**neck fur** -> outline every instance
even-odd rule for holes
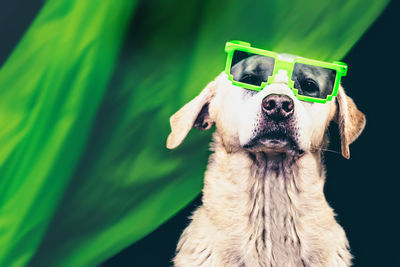
[[[207,211],[209,217],[220,231],[226,233],[231,242],[237,242],[239,247],[243,247],[244,255],[239,256],[246,262],[251,262],[255,259],[261,262],[265,260],[274,261],[276,266],[305,266],[322,261],[324,252],[320,251],[316,253],[310,251],[313,246],[312,242],[329,242],[319,233],[336,224],[333,211],[326,202],[323,192],[325,176],[320,153],[306,153],[301,157],[296,159],[285,154],[275,155],[269,155],[262,152],[253,153],[243,150],[228,153],[217,134],[214,137],[214,154],[211,155],[208,169],[206,173],[203,194],[203,205]],[[323,221],[319,218],[328,218]]]

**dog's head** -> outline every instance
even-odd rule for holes
[[[167,140],[167,147],[172,149],[180,145],[192,127],[203,130],[207,130],[215,124],[224,146],[229,151],[244,149],[251,151],[262,151],[266,153],[289,153],[293,155],[300,155],[308,151],[321,148],[323,144],[324,136],[330,121],[335,120],[338,124],[340,131],[342,155],[346,158],[350,157],[349,146],[361,133],[365,125],[366,120],[364,114],[358,110],[352,99],[346,95],[341,86],[336,98],[323,104],[303,101],[298,100],[287,84],[287,75],[280,72],[272,84],[267,85],[264,89],[259,92],[241,88],[232,84],[225,73],[221,73],[213,82],[209,83],[199,95],[183,107],[170,118],[171,127],[172,131]],[[231,72],[236,81],[245,81],[251,78],[252,82],[265,80],[264,76],[272,74],[272,63],[260,57],[255,56],[242,60],[234,65]],[[316,96],[323,95],[326,88],[333,82],[334,77],[327,72],[315,72],[304,67],[293,70],[299,73],[300,80],[294,82],[301,84],[303,89]]]

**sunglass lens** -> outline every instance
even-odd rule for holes
[[[294,87],[298,90],[298,94],[310,97],[318,98],[322,99],[326,99],[328,95],[332,94],[334,87],[336,76],[336,70],[321,67],[305,64],[299,63],[295,63],[292,76],[292,80],[294,83]]]
[[[260,86],[263,82],[267,82],[268,77],[272,75],[275,59],[271,57],[236,50],[233,54],[231,68],[231,75],[233,76],[233,80],[239,82],[255,86]]]

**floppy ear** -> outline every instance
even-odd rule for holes
[[[360,111],[358,109],[353,100],[345,94],[344,89],[340,86],[336,100],[338,108],[335,121],[338,123],[340,133],[341,143],[341,148],[342,156],[349,160],[350,154],[349,145],[357,139],[363,130],[365,126],[366,122],[366,118],[364,114]]]
[[[173,149],[179,146],[185,138],[192,127],[202,130],[206,130],[211,128],[214,124],[214,120],[210,117],[208,107],[209,109],[209,104],[215,94],[216,81],[211,81],[202,91],[199,95],[185,105],[183,107],[170,117],[171,132],[168,137],[167,142],[167,148]]]

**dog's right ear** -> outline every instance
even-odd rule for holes
[[[336,98],[338,109],[335,120],[338,124],[340,133],[341,145],[342,156],[347,159],[350,159],[350,154],[349,145],[355,141],[359,136],[363,130],[365,126],[366,122],[366,118],[364,114],[358,109],[354,102],[350,97],[345,94],[344,89],[340,86],[338,94]]]
[[[183,107],[170,117],[171,132],[168,137],[167,142],[166,148],[173,149],[179,146],[185,138],[189,132],[192,127],[202,130],[206,130],[211,128],[214,124],[214,120],[210,116],[208,108],[209,108],[209,104],[215,94],[216,86],[216,82],[212,80],[202,91],[199,95],[185,105]]]

